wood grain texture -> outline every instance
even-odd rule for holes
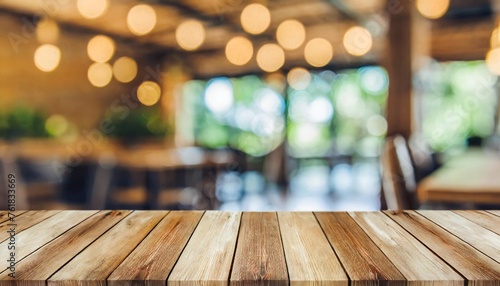
[[[493,259],[500,264],[500,236],[493,232],[476,224],[457,214],[452,212],[421,211],[418,211],[419,213],[453,234],[457,236],[477,249]]]
[[[235,256],[230,279],[230,285],[288,285],[288,275],[284,252],[281,239],[278,221],[276,213],[272,212],[262,213],[255,213],[243,213],[240,228]]]
[[[239,212],[225,212],[207,211],[204,215],[179,259],[168,279],[168,285],[227,285],[229,278],[230,270],[236,244],[241,215]]]
[[[410,234],[403,229],[395,222],[381,212],[373,212],[371,213],[349,213],[354,219],[399,270],[405,277],[408,281],[408,285],[453,285],[455,286],[464,285],[464,279],[443,261],[428,249]]]
[[[500,217],[499,217],[487,212],[477,211],[456,211],[454,212],[458,214],[479,225],[489,230],[498,234],[500,234]]]
[[[187,212],[180,211],[178,212],[170,212],[141,243],[118,267],[108,278],[108,286],[136,285],[160,286],[165,285],[167,278],[201,218],[204,212],[195,212],[191,211]]]
[[[18,262],[28,255],[41,247],[64,233],[73,227],[96,213],[98,211],[73,211],[69,212],[60,212],[29,228],[16,235],[16,259]],[[0,257],[9,257],[9,251],[7,248],[8,239],[0,244]],[[2,259],[0,271],[6,270],[7,266],[6,259]]]
[[[7,211],[0,211],[0,223],[2,223],[8,220],[9,220],[9,212]],[[17,217],[18,217],[22,214],[28,212],[24,210],[22,211],[14,211],[13,214]]]
[[[373,285],[373,281],[377,280],[380,284],[393,286],[406,284],[406,279],[397,269],[394,265],[382,252],[369,237],[356,223],[347,213],[320,213],[315,213],[315,214],[324,232],[330,243],[335,250],[350,279],[353,286],[369,285]]]
[[[318,285],[348,285],[348,279],[335,253],[331,247],[316,219],[313,213],[309,212],[298,212],[294,213],[284,212],[279,212],[278,216],[289,275],[290,285],[307,285],[311,284]]]
[[[23,211],[24,215],[17,215],[14,219],[14,224],[16,224],[16,232],[19,233],[28,228],[60,212],[54,210],[48,211],[42,210],[44,211],[36,211],[24,212]],[[8,220],[0,223],[0,242],[4,241],[9,237],[9,233],[6,231],[12,226],[9,226],[12,222]]]
[[[488,212],[493,214],[497,216],[500,216],[500,210],[492,210],[488,211]]]
[[[141,211],[135,211],[117,224],[84,250],[58,271],[48,280],[48,286],[100,285],[106,286],[106,279],[113,271],[132,251],[157,224],[168,213],[164,211],[153,212]]]
[[[45,286],[46,280],[60,268],[96,239],[122,219],[128,215],[131,211],[102,211],[89,218],[68,231],[68,232],[55,239],[40,249],[28,256],[16,265],[16,279],[9,279],[7,270],[0,274],[0,286],[13,286],[17,284],[17,280],[26,280],[30,281],[30,286]]]
[[[423,217],[415,212],[407,211],[409,212],[386,212],[387,215],[416,237],[421,242],[443,259],[468,280],[468,285],[496,285],[500,279],[500,265],[492,259],[474,248],[434,223]]]

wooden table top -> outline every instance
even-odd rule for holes
[[[1,262],[0,285],[166,285],[289,285],[403,285],[467,285],[500,285],[500,211],[434,211],[329,213],[325,212],[269,212],[265,213],[200,211],[20,211],[14,222],[17,234],[15,240],[17,264],[14,269],[7,269],[10,222],[6,212],[0,212],[0,252]],[[15,278],[10,277],[11,270],[15,270]]]
[[[417,192],[419,200],[423,202],[479,203],[494,204],[500,205],[500,154],[479,150],[469,151],[462,155],[451,159],[441,168],[426,178],[419,184]]]

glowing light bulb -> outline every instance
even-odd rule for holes
[[[140,36],[147,34],[153,30],[156,25],[157,21],[157,17],[154,8],[149,5],[143,4],[132,7],[128,13],[127,18],[127,25],[130,31],[134,34]]]
[[[362,56],[366,54],[371,50],[373,43],[373,39],[369,31],[361,26],[355,26],[348,29],[345,34],[343,39],[343,43],[346,50],[349,54],[356,56]]]
[[[150,81],[145,81],[138,87],[137,91],[137,95],[138,99],[143,105],[147,106],[151,106],[155,104],[159,101],[161,94],[161,89],[158,83]]]
[[[196,20],[187,20],[182,23],[177,27],[175,35],[176,35],[176,39],[180,47],[186,50],[190,51],[195,50],[201,46],[205,40],[206,34],[205,28],[201,22]]]
[[[441,17],[446,13],[448,9],[450,4],[450,0],[417,0],[416,3],[417,10],[425,17],[431,19],[437,19]]]
[[[261,4],[253,3],[245,7],[242,12],[240,18],[242,27],[247,33],[254,34],[259,34],[265,31],[269,26],[271,22],[271,15],[268,8]]]
[[[94,63],[89,67],[87,75],[89,80],[91,84],[97,87],[103,87],[109,84],[112,78],[113,74],[113,72],[111,66],[107,63]]]
[[[90,59],[96,62],[100,62],[101,63],[106,62],[110,60],[114,54],[115,50],[115,44],[113,40],[109,37],[102,35],[97,35],[90,40],[87,46],[87,52]]]
[[[56,46],[49,44],[45,44],[36,49],[34,56],[34,62],[36,67],[42,71],[46,72],[50,72],[56,69],[60,63],[61,57],[61,53],[60,49]]]
[[[137,73],[137,64],[135,60],[129,57],[122,57],[118,59],[117,59],[113,65],[113,73],[115,78],[120,82],[126,83],[131,81],[136,77]]]
[[[306,35],[306,31],[304,25],[300,22],[296,20],[286,20],[279,25],[276,33],[276,37],[278,42],[284,49],[291,50],[297,49],[299,47],[304,43]]]
[[[276,71],[282,67],[285,61],[285,55],[283,49],[279,45],[275,44],[264,44],[259,50],[256,58],[258,66],[263,70],[267,72],[272,72]]]
[[[253,55],[253,45],[249,39],[239,36],[238,36],[231,39],[227,44],[225,50],[225,55],[229,62],[235,65],[240,66],[244,65],[249,62]]]
[[[109,7],[109,0],[78,0],[77,3],[77,7],[78,11],[84,18],[89,19],[95,19],[100,17],[106,13]]]
[[[314,38],[307,43],[305,47],[304,53],[306,61],[311,65],[315,67],[322,67],[326,65],[330,62],[333,57],[333,48],[331,44],[326,40],[322,38]]]

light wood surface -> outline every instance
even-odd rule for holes
[[[316,219],[313,213],[308,212],[298,213],[279,213],[278,216],[283,239],[283,244],[289,272],[290,285],[304,285],[313,282],[318,284],[333,285],[348,285],[348,279],[335,253],[331,247]]]
[[[497,259],[500,252],[500,235],[495,231],[500,222],[500,211],[432,211],[326,213],[296,212],[281,212],[253,213],[249,212],[137,211],[61,211],[57,213],[29,211],[17,216],[15,279],[9,276],[11,272],[3,262],[8,257],[6,240],[0,244],[0,254],[2,258],[0,273],[0,286],[96,286],[225,285],[343,285],[362,286],[385,285],[389,286],[408,285],[498,286],[500,279],[500,264]]]
[[[498,222],[498,217],[497,217],[493,214],[487,212],[469,211],[456,211],[454,212],[458,214],[479,225],[487,229],[500,235],[500,226]]]
[[[335,250],[351,281],[352,285],[360,286],[363,285],[372,285],[374,279],[384,283],[386,285],[405,285],[406,281],[404,277],[394,265],[382,252],[362,229],[356,223],[347,213],[321,213],[316,213],[317,218],[332,246]]]
[[[186,247],[181,255],[168,280],[169,285],[226,285],[229,278],[232,261],[237,238],[241,215],[240,213],[232,212],[223,212],[207,211],[204,215]]]
[[[418,187],[417,193],[420,202],[471,203],[500,205],[500,176],[497,174],[500,169],[500,154],[479,150],[471,150],[462,155],[453,158],[446,162],[443,167],[421,181]]]
[[[112,286],[125,285],[146,285],[144,281],[148,281],[147,285],[164,285],[166,280],[202,216],[204,212],[170,212],[141,243],[108,278],[108,285]]]
[[[66,263],[76,255],[118,222],[131,212],[125,211],[102,211],[93,216],[71,229],[66,233],[53,240],[40,250],[26,257],[20,265],[16,269],[16,275],[18,280],[31,280],[33,285],[45,286],[48,278]],[[8,277],[8,271],[4,271],[0,276],[0,281]],[[10,280],[12,286],[16,285],[14,280]],[[50,263],[45,262],[50,261]]]
[[[276,213],[243,213],[238,239],[238,245],[236,251],[230,280],[232,285],[246,285],[253,282],[268,285],[288,285],[288,275],[278,221]]]
[[[9,233],[6,232],[11,226],[12,223],[20,225],[16,227],[16,231],[19,232],[36,224],[54,215],[60,211],[50,210],[48,211],[34,211],[26,213],[24,212],[16,215],[12,221],[7,218],[4,222],[0,223],[0,242],[3,241],[9,237]]]
[[[26,229],[16,235],[16,257],[17,261],[21,260],[25,257],[67,231],[69,229],[80,223],[89,217],[96,213],[96,211],[73,211],[69,212],[61,212]],[[10,252],[8,249],[9,240],[6,240],[0,244],[0,257],[4,257],[0,266],[0,271],[2,271],[8,267],[6,261],[7,257],[10,257]]]
[[[350,213],[355,220],[406,278],[415,285],[426,285],[426,281],[434,281],[433,285],[464,285],[463,278],[442,260],[422,244],[411,234],[404,230],[394,221],[382,213]]]
[[[2,223],[8,220],[9,220],[9,212],[7,211],[0,211],[0,223]],[[22,210],[24,211],[17,211],[11,212],[13,215],[18,216],[26,212],[26,211]]]
[[[440,213],[433,211],[419,211],[419,213],[453,234],[460,237],[463,240],[500,263],[500,236],[497,234],[476,224],[453,212]],[[500,226],[500,222],[496,224]]]
[[[499,264],[489,257],[480,252],[476,251],[473,247],[422,216],[414,212],[406,212],[402,213],[388,212],[387,214],[404,228],[411,233],[420,241],[446,261],[456,270],[457,270],[467,279],[470,284],[477,285],[482,285],[484,281],[500,281],[500,271]]]
[[[51,277],[48,281],[48,286],[79,285],[106,285],[106,279],[111,273],[130,253],[158,223],[167,213],[163,211],[154,212],[136,211],[128,216],[109,231],[88,247]]]

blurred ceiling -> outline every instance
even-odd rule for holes
[[[118,40],[132,41],[144,50],[155,53],[184,52],[176,41],[175,32],[179,24],[188,19],[196,19],[202,22],[206,30],[206,39],[196,52],[190,52],[184,59],[206,74],[215,74],[221,71],[220,63],[224,58],[224,48],[230,39],[239,35],[251,38],[255,47],[274,40],[276,28],[284,20],[295,19],[303,23],[306,28],[307,39],[321,36],[331,42],[334,48],[337,64],[348,63],[353,65],[357,63],[376,62],[383,48],[383,41],[374,41],[374,46],[368,54],[360,57],[351,57],[342,46],[342,38],[346,30],[354,25],[376,19],[394,0],[371,0],[267,0],[260,1],[269,8],[271,15],[270,28],[258,35],[250,35],[244,32],[240,23],[240,13],[246,5],[256,1],[244,0],[153,0],[149,1],[127,0],[110,0],[110,6],[105,14],[95,19],[86,19],[77,11],[77,0],[0,0],[0,9],[26,15],[36,15],[49,16],[64,26],[79,27],[96,33],[109,35]],[[433,24],[432,53],[435,58],[446,60],[459,58],[468,59],[480,59],[487,51],[492,28],[495,24],[491,16],[497,0],[451,0],[449,10],[445,17]],[[152,31],[145,35],[137,36],[127,28],[127,15],[130,9],[139,4],[147,4],[153,7],[157,16],[157,22]],[[239,66],[225,65],[223,70],[228,74],[256,70],[257,64],[253,60],[243,68]],[[303,51],[287,51],[287,64],[295,64],[303,62]]]

